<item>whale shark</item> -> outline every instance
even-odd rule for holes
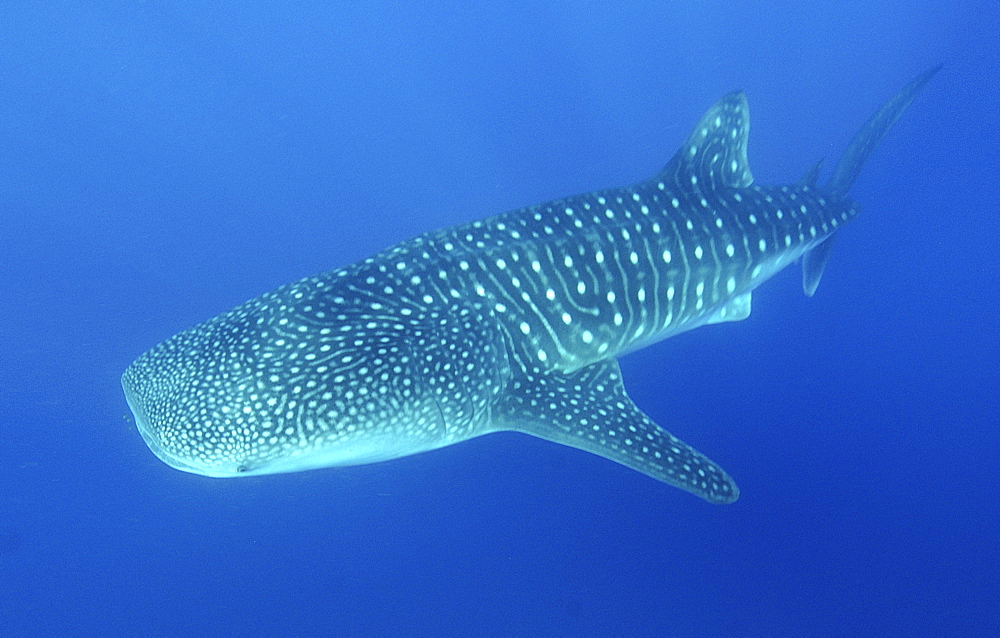
[[[138,357],[123,373],[122,384],[139,433],[154,454],[175,469],[213,477],[251,476],[377,462],[431,450],[494,432],[516,431],[597,454],[716,504],[738,499],[738,485],[720,466],[652,421],[626,394],[617,357],[703,325],[740,321],[750,315],[753,289],[800,259],[804,294],[815,293],[838,232],[859,213],[848,192],[874,148],[937,69],[920,74],[884,104],[854,136],[826,184],[818,185],[819,163],[793,185],[757,186],[747,160],[749,109],[744,92],[727,93],[705,113],[674,157],[653,177],[632,185],[571,196],[420,235],[359,262],[285,285],[173,336]]]

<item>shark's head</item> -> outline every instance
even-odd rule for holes
[[[143,354],[127,368],[122,377],[122,384],[137,427],[148,447],[165,463],[183,471],[218,477],[267,472],[268,463],[278,450],[293,442],[264,412],[271,404],[288,403],[283,385],[260,374],[258,367],[261,357],[253,343],[261,331],[250,313],[235,318],[231,313],[178,334]],[[261,443],[273,438],[275,442],[266,446]]]
[[[487,423],[490,404],[502,387],[505,352],[498,333],[467,307],[419,312],[403,306],[389,311],[387,302],[352,303],[335,293],[323,293],[316,278],[288,286],[174,336],[140,356],[123,373],[122,384],[138,429],[148,446],[164,463],[184,471],[217,477],[293,472],[321,467],[359,464],[389,459],[444,445]]]

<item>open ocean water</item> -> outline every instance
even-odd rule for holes
[[[998,507],[1000,288],[1000,5],[995,2],[648,2],[34,2],[5,0],[0,12],[0,636],[1000,636],[1000,511]],[[623,358],[626,387],[651,417],[728,469],[743,490],[738,503],[717,507],[606,460],[519,434],[497,434],[391,463],[224,481],[178,472],[153,457],[137,433],[118,380],[133,358],[170,335],[284,283],[357,260],[425,231],[565,195],[647,179],[673,155],[703,112],[728,90],[745,89],[751,108],[750,166],[760,184],[795,182],[821,156],[829,168],[872,111],[920,71],[945,64],[876,151],[852,191],[863,214],[841,232],[818,294],[807,300],[794,265],[754,292],[753,314],[745,321],[701,328]]]

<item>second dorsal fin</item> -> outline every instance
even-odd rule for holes
[[[818,178],[823,164],[823,160],[822,158],[814,164],[802,177],[797,184],[797,186],[801,187],[816,188]]]

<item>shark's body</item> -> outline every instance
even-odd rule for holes
[[[858,132],[826,187],[816,187],[817,167],[795,186],[755,186],[745,156],[749,122],[746,100],[740,91],[727,95],[708,111],[673,160],[655,177],[632,186],[574,196],[419,236],[356,264],[286,285],[173,337],[140,356],[125,372],[122,382],[139,429],[150,448],[173,468],[214,476],[273,473],[380,461],[441,447],[490,432],[516,430],[599,454],[716,503],[734,502],[739,488],[720,467],[652,422],[626,396],[615,357],[701,325],[743,319],[749,315],[752,289],[803,255],[803,285],[810,296],[818,283],[835,233],[857,213],[846,193],[869,153],[936,69],[931,69],[903,89]]]

